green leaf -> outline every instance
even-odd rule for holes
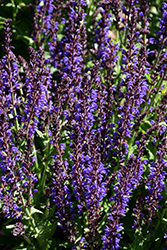
[[[36,132],[40,138],[44,139],[45,134],[44,134],[39,130],[37,128]]]
[[[167,219],[163,218],[162,220],[167,223]]]
[[[14,228],[14,224],[10,225],[5,226],[7,227],[5,228],[10,229]]]
[[[12,114],[8,114],[9,119],[12,119],[13,117],[13,115]]]
[[[5,7],[13,7],[13,4],[11,3],[7,3]]]
[[[43,212],[33,207],[30,208],[30,213],[31,215],[35,213],[39,213],[43,214]]]
[[[154,153],[150,152],[152,151],[148,149],[149,150],[147,150],[149,154],[149,158],[150,160],[154,160],[154,156],[155,158]]]
[[[89,228],[85,228],[84,231],[85,233],[89,233],[90,231],[90,229]]]
[[[162,90],[162,94],[165,94],[167,91],[167,81],[165,79],[164,84],[164,89]]]
[[[24,39],[28,41],[30,43],[28,44],[32,46],[34,43],[33,39],[25,35],[24,36],[20,35],[17,35],[16,40],[19,39]]]
[[[105,226],[107,219],[107,214],[105,214],[100,222],[100,224],[98,228],[98,230],[101,234],[103,230],[101,229]]]
[[[157,157],[157,155],[156,157],[157,150],[156,146],[154,146],[150,143],[149,143],[146,149],[149,155],[149,160],[154,160],[155,161]]]
[[[60,43],[61,39],[65,36],[61,34],[57,34],[57,39]]]
[[[150,8],[151,13],[156,14],[154,15],[158,15],[158,12],[156,7],[155,6],[151,6],[151,10]]]
[[[7,19],[1,16],[0,17],[0,21],[4,21],[3,22]]]
[[[149,83],[151,82],[151,79],[150,74],[145,74],[146,77]]]
[[[0,199],[0,209],[2,209],[3,203],[2,199],[1,201]]]
[[[50,239],[54,233],[57,227],[57,220],[56,222],[49,226],[44,225],[42,229],[38,235],[37,238],[38,241],[41,246],[47,243],[46,242],[45,240],[47,239]]]
[[[133,154],[137,147],[137,145],[133,145],[135,146],[131,146],[129,149],[129,155],[132,154]]]
[[[56,206],[55,204],[51,209],[49,209],[48,217],[46,218],[51,219],[55,212]]]

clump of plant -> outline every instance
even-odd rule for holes
[[[152,7],[147,0],[115,1],[104,0],[97,3],[81,0],[72,1],[45,0],[30,6],[33,17],[32,46],[28,48],[29,62],[15,53],[11,37],[11,18],[4,21],[4,55],[0,62],[0,208],[6,220],[6,226],[19,240],[13,249],[121,249],[165,249],[166,245],[165,241],[167,226],[166,210],[167,124],[167,78],[167,4],[163,3],[157,30],[150,32]]]

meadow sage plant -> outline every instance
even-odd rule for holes
[[[114,249],[166,249],[167,217],[166,194],[167,139],[167,4],[163,3],[160,9],[156,10],[160,17],[157,23],[157,30],[153,31],[152,18],[156,8],[146,0],[111,1],[107,0],[100,1],[70,0],[64,2],[57,0],[43,0],[29,5],[32,21],[31,36],[34,42],[28,49],[29,57],[28,61],[22,56],[16,54],[12,44],[11,19],[6,19],[3,24],[4,30],[4,55],[0,62],[0,209],[5,219],[3,229],[6,234],[12,233],[19,238],[18,242],[13,236],[13,249],[74,249],[78,250],[91,249],[107,250]]]

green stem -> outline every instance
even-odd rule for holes
[[[11,0],[13,11],[12,16],[13,14],[13,19],[12,17],[13,21],[16,21],[17,9],[16,5],[15,4],[14,0]]]
[[[19,128],[18,117],[17,119],[17,114],[15,106],[14,96],[14,92],[12,91],[12,99],[13,109],[14,115],[16,118],[16,125],[15,129],[16,127],[16,132],[18,132]],[[12,89],[12,81],[10,80],[10,85],[11,91]],[[12,78],[10,74],[10,79],[11,79]]]
[[[29,217],[32,223],[32,225],[36,234],[39,234],[39,231],[38,230],[34,219],[28,208],[25,208],[25,206],[24,197],[21,195],[22,202],[24,207],[24,210],[26,214],[28,217],[28,219]]]
[[[41,181],[40,186],[43,192],[43,190],[45,185],[46,175],[47,164],[46,161],[43,169],[43,171]],[[48,149],[46,154],[45,157],[47,159],[49,155],[50,151],[50,143],[48,143]],[[46,126],[45,130],[47,138],[48,141],[49,139],[49,137],[48,132],[49,128],[50,127]]]
[[[49,209],[49,199],[47,199],[46,202],[46,206],[44,218],[45,219],[49,218],[48,217],[49,211],[48,207]]]
[[[46,172],[47,164],[45,164],[44,167],[41,181],[41,186],[40,184],[42,191],[44,189],[46,177]]]
[[[166,71],[165,71],[161,79],[158,87],[157,86],[157,91],[155,92],[158,92],[154,95],[153,96],[151,99],[151,101],[148,107],[148,111],[150,108],[150,106],[151,108],[155,99],[155,95],[159,92],[164,80],[166,73]]]
[[[152,69],[150,73],[150,77],[152,75],[155,69],[155,67],[159,59],[161,52],[161,50],[159,50],[158,54],[155,61]],[[150,95],[151,89],[152,91],[152,86],[151,86],[149,91],[148,92],[146,100],[148,100]]]
[[[23,235],[24,240],[30,245],[34,245],[33,244],[28,237],[27,237]]]
[[[35,164],[35,168],[37,171],[36,170],[37,174],[39,180],[41,176],[40,177],[39,168],[37,155],[36,151],[37,152],[36,150],[34,138],[33,139],[33,154],[36,159]]]
[[[160,243],[161,245],[162,238],[159,238],[161,239],[157,241],[155,245],[155,249],[159,249]],[[161,215],[161,220],[162,220],[167,210],[167,208],[164,208]],[[160,218],[157,223],[155,229],[155,233],[158,228],[160,224]]]

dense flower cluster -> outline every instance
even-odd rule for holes
[[[33,142],[30,134],[26,133],[27,132],[25,128],[19,128],[20,118],[19,110],[19,106],[21,101],[21,97],[15,93],[20,90],[20,82],[18,80],[20,68],[19,70],[18,60],[12,51],[12,47],[9,45],[11,41],[11,34],[9,25],[11,21],[10,19],[4,23],[4,28],[5,44],[4,49],[6,53],[1,62],[0,81],[1,102],[0,113],[1,134],[0,141],[0,150],[1,177],[1,199],[3,199],[3,211],[6,215],[8,217],[22,218],[23,212],[23,208],[30,204],[30,198],[32,195],[32,187],[37,180],[36,175],[32,170],[33,161],[35,161],[32,156],[33,148]],[[18,147],[21,145],[23,137],[25,139],[25,143],[22,148]],[[27,197],[25,202],[24,197]]]
[[[27,243],[31,245],[31,238],[37,239],[40,246],[44,249],[46,245],[41,239],[47,227],[51,238],[55,231],[62,232],[71,249],[119,249],[122,245],[124,221],[129,209],[133,210],[132,227],[135,233],[141,233],[142,226],[146,225],[148,232],[151,231],[151,224],[161,208],[166,187],[165,180],[167,161],[166,157],[167,149],[167,95],[163,90],[167,69],[167,54],[166,50],[167,42],[167,3],[163,4],[159,30],[154,38],[146,37],[149,33],[149,4],[147,0],[137,1],[125,1],[124,5],[119,1],[104,0],[95,6],[93,12],[91,4],[78,0],[60,1],[44,0],[39,2],[36,6],[30,5],[31,13],[33,17],[33,27],[32,36],[34,40],[34,48],[29,47],[29,63],[20,56],[16,57],[11,42],[10,20],[4,21],[4,50],[5,54],[0,63],[0,198],[3,204],[2,211],[7,218],[13,218],[15,222],[13,236],[24,236]],[[116,36],[112,40],[110,35],[111,29],[115,30]],[[158,49],[150,50],[150,44]],[[138,192],[139,188],[144,191]]]

